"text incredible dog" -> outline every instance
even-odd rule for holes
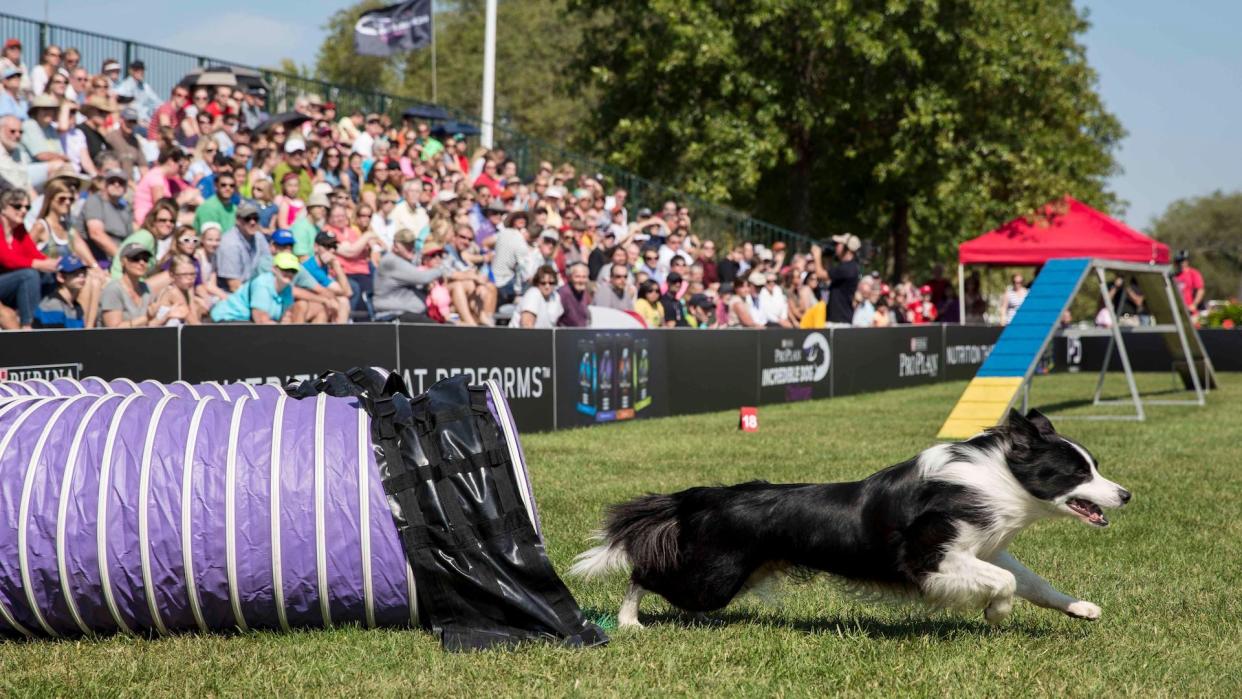
[[[789,569],[820,571],[840,577],[864,590],[916,598],[935,607],[983,610],[988,623],[1000,623],[1011,613],[1014,596],[1077,618],[1097,619],[1102,611],[1094,604],[1060,592],[1005,551],[1012,538],[1036,520],[1070,515],[1099,528],[1109,524],[1101,508],[1122,507],[1132,497],[1126,489],[1100,475],[1096,461],[1084,447],[1057,434],[1049,420],[1033,409],[1024,417],[1012,409],[1004,423],[964,442],[934,446],[908,461],[886,468],[861,481],[823,484],[772,484],[759,481],[724,487],[698,487],[667,495],[647,495],[609,508],[600,537],[604,543],[577,556],[570,574],[589,577],[629,567],[632,580],[618,614],[619,627],[638,627],[639,602],[648,591],[661,595],[676,607],[695,613],[716,610],[769,577]]]

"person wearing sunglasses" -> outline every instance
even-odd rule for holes
[[[231,292],[235,291],[256,274],[265,270],[270,262],[271,255],[268,239],[260,232],[260,220],[258,210],[251,202],[244,202],[237,206],[235,225],[222,236],[220,248],[217,252],[216,269],[217,278],[221,288]]]
[[[322,290],[328,294],[328,322],[346,323],[350,316],[352,289],[348,278],[336,254],[338,246],[338,238],[330,231],[323,231],[317,235],[314,241],[314,253],[302,263],[304,269],[319,285]]]
[[[538,268],[532,279],[532,286],[521,296],[510,322],[510,327],[554,329],[564,312],[559,294],[557,292],[558,274],[555,268],[549,265],[545,265]]]
[[[0,197],[0,304],[16,309],[21,328],[31,328],[36,307],[40,299],[41,273],[54,273],[58,261],[46,257],[38,248],[34,240],[28,233],[24,225],[24,220],[30,206],[30,197],[22,190],[6,190]]]
[[[194,230],[201,231],[204,224],[209,221],[213,221],[219,224],[222,230],[228,230],[234,226],[237,208],[240,197],[237,192],[237,181],[231,170],[222,170],[214,175],[213,191],[195,211],[194,222]]]
[[[112,280],[104,287],[100,302],[103,325],[110,328],[162,326],[185,318],[185,312],[170,312],[160,313],[158,306],[152,303],[153,294],[146,281],[153,256],[148,250],[138,243],[131,243],[124,246],[119,253],[118,267],[123,271],[120,277]]]
[[[173,237],[176,226],[177,206],[174,200],[166,198],[158,201],[148,213],[141,227],[121,242],[118,250],[123,250],[132,245],[136,245],[149,252],[151,257],[150,264],[143,270],[146,282],[157,294],[169,281],[168,274],[159,270],[158,265],[164,260],[157,260],[156,255],[161,246],[161,242]],[[127,272],[119,251],[117,256],[113,258],[110,269],[111,276],[115,280],[120,278]],[[170,253],[172,246],[167,246]]]
[[[38,95],[43,94],[52,78],[60,73],[63,53],[61,48],[54,44],[49,44],[42,51],[39,64],[34,67],[31,72],[31,90],[33,94]]]
[[[664,273],[660,270],[659,259],[659,253],[657,249],[653,247],[647,247],[642,250],[642,261],[636,272],[643,273],[650,279],[660,284],[664,282]]]

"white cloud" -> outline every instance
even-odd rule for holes
[[[277,65],[281,58],[289,57],[300,63],[311,63],[318,46],[319,31],[293,24],[288,21],[240,11],[231,11],[216,15],[198,16],[192,23],[159,43],[179,50],[254,66],[268,67]]]

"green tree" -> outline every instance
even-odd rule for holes
[[[1203,274],[1207,299],[1226,299],[1232,297],[1242,297],[1242,192],[1224,193],[1218,191],[1206,196],[1176,200],[1150,225],[1153,236],[1169,245],[1174,251],[1184,249],[1191,253],[1191,264]]]
[[[950,256],[957,242],[1067,193],[1105,210],[1117,207],[1104,182],[1117,168],[1112,154],[1124,132],[1095,93],[1096,77],[1077,38],[1088,26],[1070,0],[1028,0],[1000,3],[989,0],[741,0],[729,4],[700,0],[573,0],[571,9],[587,23],[600,25],[608,41],[583,43],[576,63],[579,75],[593,79],[599,97],[589,132],[593,144],[611,163],[756,212],[759,216],[815,236],[849,230],[878,242],[893,275],[908,269],[912,258],[930,263]]]

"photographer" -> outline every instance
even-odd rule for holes
[[[816,269],[816,275],[822,286],[826,283],[828,292],[827,305],[827,323],[848,326],[852,324],[854,312],[854,299],[860,277],[860,269],[856,258],[862,242],[857,236],[851,234],[833,235],[837,263],[829,270],[823,263],[821,246],[811,247]]]

